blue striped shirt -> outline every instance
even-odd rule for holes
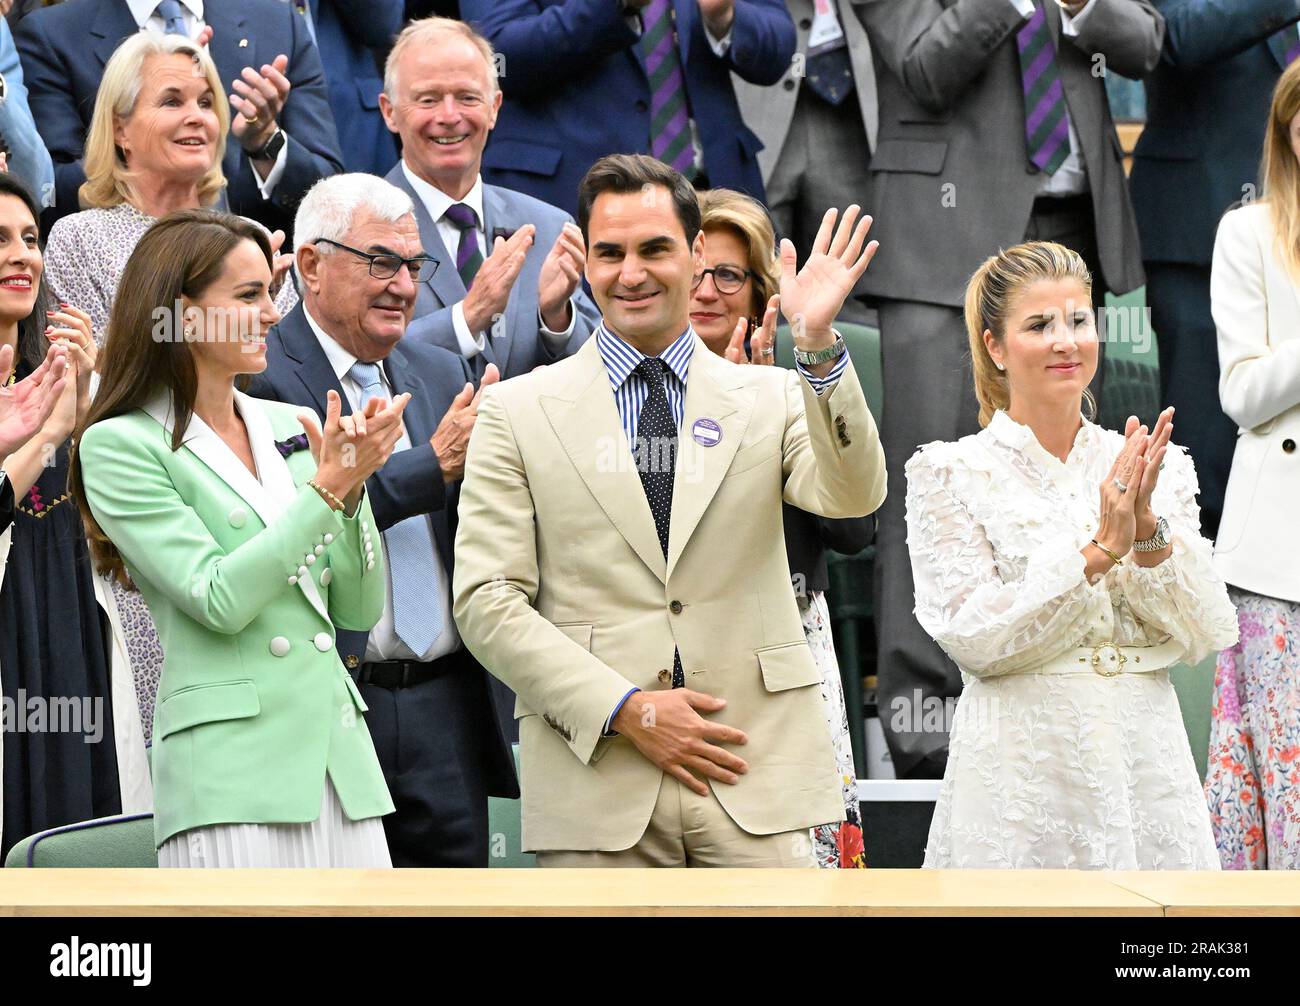
[[[607,329],[602,322],[596,333],[598,348],[606,367],[623,429],[630,447],[635,444],[640,413],[649,391],[648,383],[633,370],[647,356]],[[664,379],[666,396],[678,430],[683,423],[687,375],[694,350],[694,331],[689,327],[676,339],[660,357],[668,369]]]

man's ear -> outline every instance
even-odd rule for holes
[[[385,124],[389,131],[395,134],[399,134],[399,129],[395,121],[395,108],[386,93],[381,91],[379,98],[379,105]]]
[[[314,294],[319,294],[321,285],[320,271],[324,255],[316,245],[311,243],[305,243],[295,252],[295,268],[307,289]]]

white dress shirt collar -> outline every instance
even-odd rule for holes
[[[324,330],[304,304],[303,309],[307,323],[317,338],[338,380],[342,383],[345,379],[352,380],[348,372],[359,359],[346,349]],[[388,379],[381,360],[379,366],[381,375],[387,387]]]
[[[127,5],[134,20],[139,28],[143,29],[154,14],[159,0],[127,0]],[[182,7],[187,9],[196,20],[202,21],[204,14],[204,5],[203,0],[180,0]]]
[[[483,203],[484,189],[481,174],[476,176],[474,185],[463,199],[456,200],[440,189],[421,178],[403,160],[402,169],[405,176],[425,207],[434,223],[439,223],[448,208],[459,201],[473,209],[478,218],[480,230],[485,230],[485,224]]]

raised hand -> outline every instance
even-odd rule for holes
[[[92,334],[92,322],[89,315],[77,308],[68,304],[61,304],[58,310],[47,312],[49,323],[45,332],[48,341],[55,345],[61,345],[67,350],[69,363],[75,373],[77,389],[75,422],[79,424],[86,414],[90,403],[90,388],[97,359],[98,350]]]
[[[480,266],[474,278],[473,284],[462,304],[465,318],[470,331],[475,334],[488,330],[494,319],[505,311],[511,290],[523,267],[527,253],[533,243],[536,227],[529,224],[520,228],[509,238],[497,237],[493,249]]]
[[[285,75],[288,65],[288,55],[280,54],[269,64],[263,65],[259,71],[249,67],[242,68],[241,78],[233,81],[234,94],[229,96],[230,104],[235,113],[230,127],[233,134],[246,152],[253,153],[263,148],[279,127],[277,120],[289,95],[291,84]]]
[[[751,340],[750,347],[751,358],[746,353],[744,342],[749,325],[748,319],[743,318],[739,319],[723,355],[730,362],[741,364],[775,365],[775,340],[777,319],[779,314],[779,295],[773,295],[767,303],[762,323]]]
[[[43,362],[27,378],[12,385],[7,384],[13,368],[14,348],[6,345],[0,349],[0,460],[20,449],[45,424],[60,401],[67,383],[66,371],[69,356],[65,345],[51,345]]]
[[[467,383],[454,399],[431,438],[430,443],[438,459],[445,483],[451,484],[463,477],[468,444],[476,419],[484,388],[499,381],[499,371],[495,364],[488,364],[477,393],[471,383]]]
[[[349,511],[354,513],[364,482],[386,462],[402,433],[401,416],[411,397],[407,392],[386,403],[380,399],[372,399],[363,410],[347,416],[341,415],[341,397],[331,389],[327,394],[327,410],[324,427],[319,427],[311,413],[300,413],[298,417],[305,430],[312,453],[318,464],[315,481],[326,490],[343,500]]]
[[[860,209],[855,203],[846,210],[837,228],[835,223],[838,212],[834,207],[826,212],[807,261],[796,271],[797,256],[793,244],[786,238],[781,243],[780,303],[782,312],[790,323],[796,344],[808,351],[824,348],[832,342],[831,326],[846,299],[876,253],[878,241],[865,242],[873,220],[869,215],[858,221]]]
[[[273,259],[273,277],[269,293],[273,298],[279,293],[285,278],[294,261],[293,253],[281,253],[280,250],[284,244],[286,237],[284,230],[277,229],[271,234],[270,241]]]
[[[747,743],[747,736],[739,729],[706,719],[699,712],[711,713],[721,711],[727,705],[724,699],[684,688],[670,690],[632,693],[615,717],[612,726],[618,733],[628,738],[644,757],[700,795],[708,796],[708,786],[699,776],[734,785],[748,769],[746,761],[717,745]]]
[[[1151,499],[1158,482],[1160,471],[1172,436],[1174,408],[1169,406],[1160,415],[1151,434],[1145,456],[1142,480],[1136,488],[1137,496],[1135,503],[1136,539],[1140,540],[1152,537],[1155,533],[1158,515],[1154,514],[1151,507]],[[1131,416],[1126,432],[1136,424],[1136,419]]]
[[[571,307],[570,300],[582,279],[586,253],[581,231],[574,223],[566,223],[543,263],[538,279],[539,309],[544,323],[550,331],[561,332],[566,330],[571,319]]]
[[[1136,531],[1135,507],[1145,467],[1149,439],[1145,425],[1138,426],[1135,418],[1129,420],[1125,444],[1117,456],[1108,474],[1099,487],[1099,521],[1095,540],[1122,558],[1131,550]]]

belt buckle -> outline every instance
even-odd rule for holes
[[[1121,647],[1111,640],[1093,647],[1091,658],[1091,664],[1094,672],[1103,677],[1113,677],[1123,673],[1123,668],[1128,658],[1122,651]],[[1109,664],[1103,665],[1102,651],[1109,649],[1114,652],[1115,658],[1113,666]]]

